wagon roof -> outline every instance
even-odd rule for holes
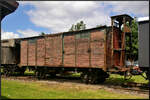
[[[147,17],[139,17],[137,21],[138,22],[150,21],[149,20],[149,16]]]
[[[133,18],[127,14],[123,14],[119,15],[111,16],[112,19],[121,20],[124,18],[122,17],[127,17],[129,21],[130,20],[133,20]]]
[[[84,32],[98,29],[102,29],[108,27],[105,25],[103,26],[101,26],[88,29],[81,30],[75,31],[63,32],[56,33],[50,34],[45,35],[47,36],[55,35],[62,34],[67,34],[80,32]]]
[[[47,36],[52,36],[64,34],[68,34],[80,32],[85,32],[94,30],[107,28],[109,27],[105,25],[103,26],[101,26],[93,28],[81,30],[77,31],[63,32],[56,33],[48,34],[40,36],[35,36],[23,38],[13,38],[16,40],[22,40],[34,38],[39,38]],[[4,39],[7,40],[9,39]],[[2,41],[4,41],[3,39]]]

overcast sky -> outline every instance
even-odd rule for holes
[[[149,16],[149,1],[17,1],[19,2],[19,6],[17,10],[13,13],[9,15],[4,18],[1,24],[2,30],[2,39],[14,38],[25,37],[36,36],[43,32],[47,34],[51,34],[52,33],[68,31],[69,28],[74,24],[82,20],[83,20],[86,25],[87,28],[92,28],[97,26],[98,25],[110,25],[110,16],[116,15],[119,14],[128,14],[132,17],[142,17]]]

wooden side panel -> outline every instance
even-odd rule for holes
[[[36,52],[37,56],[37,63],[36,61],[37,65],[38,66],[44,66],[45,64],[45,39],[43,38],[41,38],[37,40],[37,54]]]
[[[36,61],[35,57],[36,53],[35,55],[36,51],[36,40],[30,39],[32,40],[28,40],[28,66],[35,66],[36,64],[35,59]]]
[[[23,40],[25,41],[21,41],[21,66],[27,66],[27,40]]]
[[[119,35],[119,29],[118,29],[114,27],[113,30],[114,28],[113,41],[113,45],[114,49],[118,49],[121,48],[121,43],[118,42],[121,40],[121,35]]]
[[[76,37],[76,65],[79,67],[90,67],[89,62],[90,64],[89,54],[88,49],[89,51],[89,43],[90,39],[89,41],[90,37],[89,33],[79,33],[81,34],[77,34]]]
[[[46,66],[52,66],[56,67],[62,65],[62,42],[61,35],[57,35],[59,36],[46,37],[46,59],[45,57],[46,62]]]
[[[96,32],[92,32],[91,35],[91,67],[98,67],[103,68],[104,66],[104,47],[105,43],[104,38],[105,38],[104,31],[94,31]]]
[[[53,37],[46,37],[45,44],[46,42],[46,53],[45,62],[46,60],[45,65],[48,66],[53,66],[53,59],[51,58],[53,55]]]
[[[54,66],[58,66],[62,65],[62,39],[61,35],[57,35],[59,36],[54,36],[53,39],[53,62]]]
[[[121,37],[119,34],[119,29],[115,28],[112,29],[114,29],[113,40],[113,46],[115,50],[118,49],[122,48],[121,47],[121,43],[118,42],[122,39],[120,39]],[[114,51],[114,57],[113,55],[114,62],[115,67],[116,66],[120,66],[120,57],[121,51]]]
[[[70,67],[74,67],[75,65],[75,40],[74,35],[70,35],[68,36],[64,36],[64,66]]]

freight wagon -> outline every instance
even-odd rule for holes
[[[5,39],[7,40],[2,40],[1,43],[1,68],[2,68],[5,75],[11,75],[15,73],[16,72],[22,74],[24,73],[25,69],[24,67],[20,67],[18,66],[20,62],[20,39]]]
[[[140,69],[145,70],[148,77],[150,80],[149,74],[150,76],[150,68],[149,70],[150,64],[150,42],[149,27],[149,17],[143,17],[145,18],[141,17],[143,18],[139,18],[138,23],[138,31],[139,39],[138,37],[139,45],[139,65]]]
[[[131,41],[131,33],[130,29],[131,21],[134,19],[128,15],[124,14],[123,15],[111,16],[111,26],[104,26],[88,29],[77,31],[57,33],[58,34],[52,34],[40,36],[31,37],[27,38],[21,38],[19,42],[20,50],[15,52],[19,53],[20,55],[16,56],[19,58],[19,63],[17,63],[17,68],[22,69],[24,71],[23,69],[28,68],[34,71],[35,71],[35,76],[39,78],[44,78],[48,75],[53,75],[51,76],[67,71],[72,71],[81,72],[81,78],[83,82],[90,83],[97,83],[104,82],[106,78],[110,77],[109,76],[108,72],[112,72],[125,74],[126,77],[126,73],[130,71],[132,68],[131,66],[126,66],[125,61],[127,60],[126,57],[127,54],[130,55],[130,51],[125,49],[126,45],[131,45],[131,43],[127,44],[126,41],[126,37],[129,37]],[[129,26],[127,26],[127,23],[129,23]],[[5,70],[8,67],[4,67]]]

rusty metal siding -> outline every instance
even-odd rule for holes
[[[22,42],[21,40],[21,59],[20,57],[21,61],[21,66],[27,66],[27,43],[28,41],[27,40],[23,40]]]
[[[64,45],[63,43],[64,47],[64,55],[63,62],[64,60],[63,65],[67,67],[67,66],[70,67],[74,67],[75,65],[75,36],[71,34],[72,35],[65,35],[63,39],[64,39]]]
[[[99,30],[101,31],[96,31],[91,33],[91,67],[98,68],[104,68],[104,55],[105,57],[104,52],[105,52],[104,49],[105,43],[104,39],[105,37],[104,30]]]

